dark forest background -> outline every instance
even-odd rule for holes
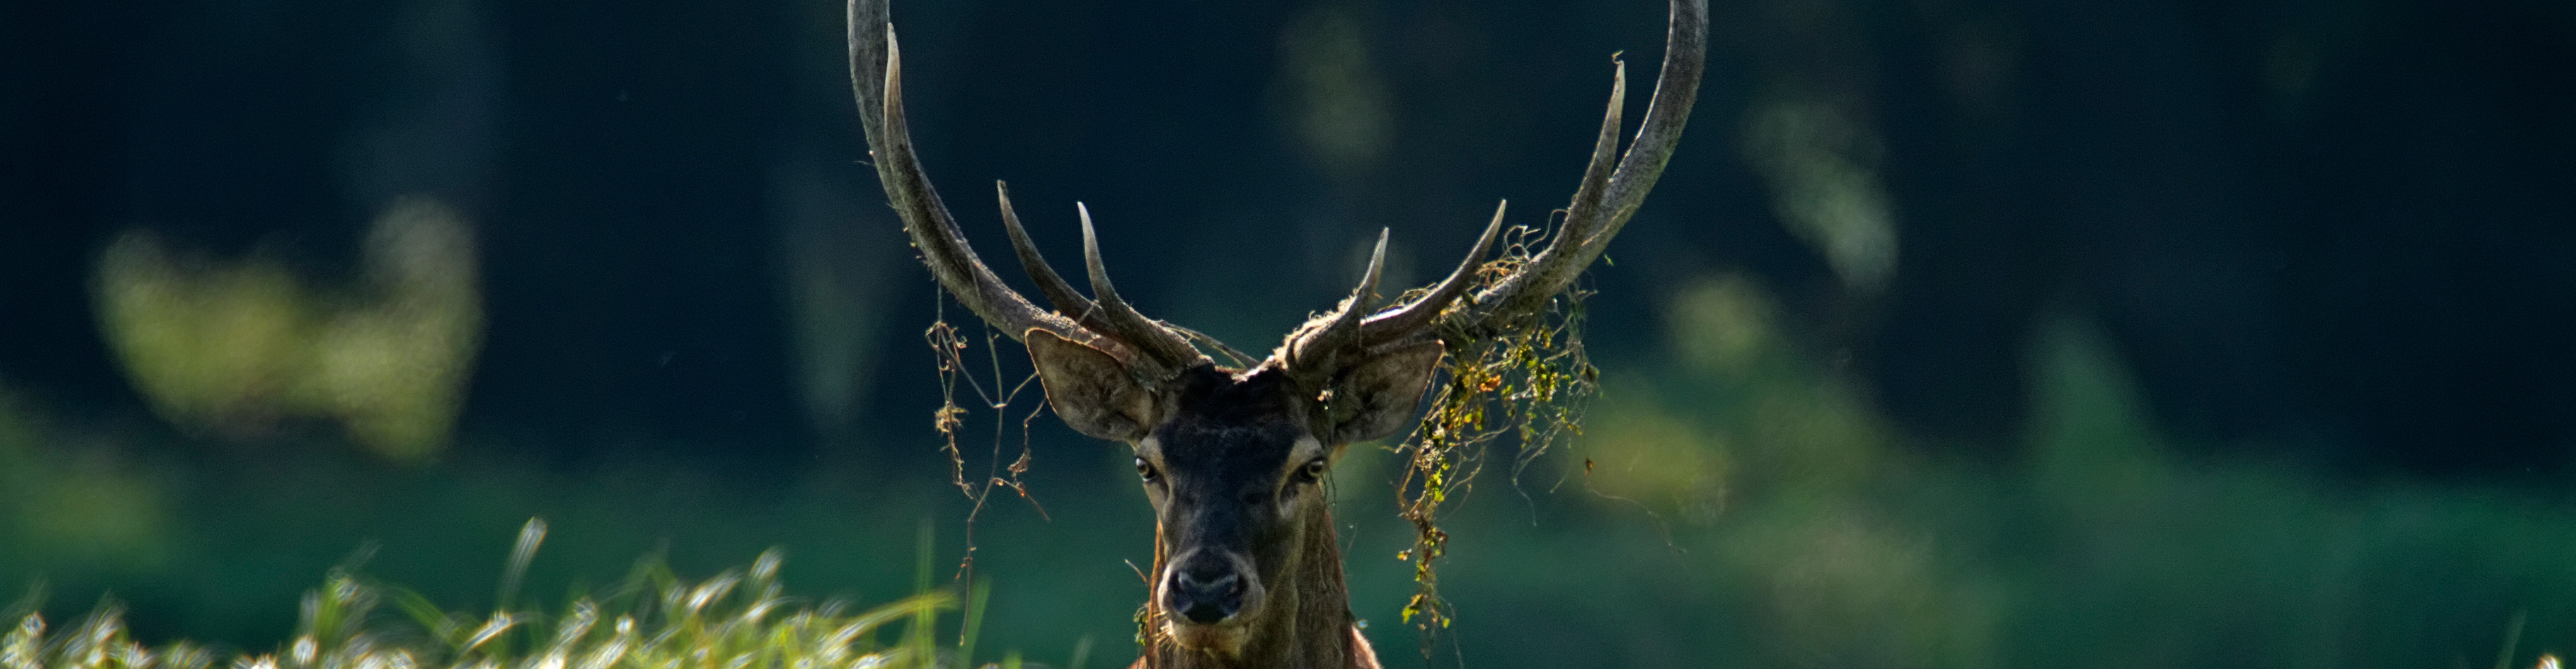
[[[2576,2],[1720,0],[1699,110],[1660,187],[1591,275],[1587,339],[1607,389],[1569,450],[1485,479],[1461,524],[1451,590],[1463,614],[1431,664],[1551,666],[1865,665],[2410,666],[2490,662],[2514,612],[2528,613],[2522,656],[2576,639],[2576,498],[2576,117]],[[0,590],[44,578],[66,612],[113,591],[146,634],[263,646],[285,633],[299,589],[370,541],[369,570],[464,606],[488,595],[518,522],[544,514],[558,530],[532,583],[596,582],[651,550],[704,572],[786,545],[790,583],[880,600],[908,584],[914,527],[930,518],[948,558],[963,552],[966,510],[929,419],[941,391],[920,332],[941,308],[863,160],[835,2],[42,1],[0,7],[0,469]],[[1111,2],[917,0],[898,4],[914,138],[947,200],[988,258],[1005,247],[985,184],[1006,178],[1041,248],[1075,258],[1074,200],[1091,207],[1120,290],[1148,312],[1258,350],[1346,291],[1377,228],[1393,229],[1394,284],[1427,282],[1467,245],[1497,198],[1529,225],[1570,196],[1620,50],[1642,94],[1661,50],[1664,7],[1650,0]],[[1030,424],[1035,506],[998,497],[974,525],[980,572],[997,582],[990,639],[1051,663],[1084,634],[1121,659],[1150,528],[1118,453],[1043,418]],[[1411,587],[1399,562],[1353,557],[1354,600],[1392,666],[1424,663],[1394,611]],[[1356,556],[1392,554],[1404,537],[1368,455],[1339,484]],[[1028,394],[1004,418],[974,413],[967,462],[1018,451]],[[1008,342],[997,358],[1006,386],[1027,372]]]

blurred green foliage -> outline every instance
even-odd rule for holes
[[[2425,667],[2493,664],[2508,628],[2521,635],[2502,659],[2521,667],[2576,640],[2576,509],[2543,492],[2511,487],[2338,479],[2289,463],[2183,456],[2157,428],[2116,350],[2077,316],[2037,322],[2027,369],[2033,405],[2018,460],[1978,460],[1919,445],[1877,411],[1866,393],[1758,281],[1725,273],[1683,282],[1663,301],[1664,345],[1653,357],[1602,361],[1604,390],[1573,445],[1458,503],[1441,586],[1457,617],[1424,657],[1406,625],[1369,628],[1388,666],[2107,667]],[[527,568],[528,592],[586,593],[599,568],[659,550],[680,570],[712,570],[768,544],[789,544],[814,592],[908,592],[921,555],[901,540],[925,518],[963,518],[966,506],[941,471],[889,472],[831,454],[799,473],[726,471],[647,452],[573,470],[510,457],[506,442],[478,443],[432,468],[394,467],[325,438],[277,438],[268,458],[174,459],[159,433],[58,423],[27,400],[0,401],[0,580],[46,581],[68,598],[115,591],[142,635],[92,623],[27,647],[72,648],[71,639],[108,639],[168,654],[174,639],[285,649],[273,657],[283,667],[309,635],[317,658],[331,654],[311,615],[296,623],[294,593],[368,539],[380,546],[368,569],[436,601],[473,604],[499,576],[487,556],[506,553],[507,528],[533,514],[556,520],[548,551]],[[1125,639],[1144,589],[1126,562],[1149,557],[1151,523],[1114,446],[1091,451],[1038,448],[1029,485],[1048,510],[996,503],[977,520],[975,574],[998,584],[976,617],[982,644],[1055,660],[1086,639]],[[1391,558],[1412,543],[1387,485],[1400,471],[1387,451],[1358,448],[1335,477],[1357,615],[1394,622],[1412,591],[1411,566]],[[639,658],[675,651],[615,632],[618,611],[650,629],[718,630],[715,618],[653,618],[680,609],[604,596],[525,620],[527,661],[557,646],[594,652],[618,642]],[[414,635],[371,636],[426,663],[459,659],[457,633],[492,625],[492,616],[422,616],[411,606]],[[758,636],[809,650],[861,614],[816,606],[763,614]],[[801,600],[774,586],[775,558],[732,578],[726,616]],[[334,575],[315,601],[400,601],[389,587]],[[879,437],[931,450],[936,433],[899,427]],[[1113,665],[1133,650],[1113,641],[1094,658]],[[549,645],[587,615],[575,646]],[[955,539],[936,545],[941,565],[964,550]],[[638,592],[674,593],[671,579]]]
[[[360,280],[348,287],[318,287],[270,258],[218,261],[171,250],[153,234],[131,232],[110,246],[102,256],[94,283],[99,326],[135,385],[163,417],[181,426],[245,437],[265,436],[285,418],[322,418],[340,421],[354,442],[394,460],[420,462],[436,454],[448,440],[483,331],[472,230],[455,210],[434,198],[408,197],[390,203],[376,221],[365,244]]]
[[[1583,478],[1604,510],[1644,507],[1669,527],[1675,564],[1712,581],[1701,606],[1740,607],[1721,636],[1736,640],[1700,650],[1744,666],[1978,667],[1985,666],[2427,666],[2489,662],[2515,611],[2528,611],[2530,635],[2517,664],[2576,639],[2576,573],[2557,566],[2576,560],[2576,513],[2551,496],[2505,488],[2339,481],[2283,463],[2182,459],[2158,432],[2120,358],[2100,334],[2070,317],[2041,322],[2027,361],[2033,406],[2022,460],[1995,463],[1929,456],[1871,410],[1865,394],[1821,354],[1799,350],[1763,291],[1746,278],[1708,278],[1679,290],[1667,311],[1675,367],[1616,369],[1587,436]]]
[[[0,386],[0,564],[17,555],[42,563],[84,564],[101,571],[116,572],[156,569],[167,565],[171,519],[164,484],[114,446],[97,444],[72,449],[46,448],[46,441],[61,439],[52,426],[22,406],[24,401]]]

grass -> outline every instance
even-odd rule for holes
[[[299,669],[456,667],[480,669],[811,668],[893,669],[970,666],[978,619],[970,606],[955,644],[942,643],[936,634],[943,612],[959,609],[960,598],[953,588],[932,588],[926,539],[915,595],[862,610],[838,600],[810,601],[786,595],[776,575],[784,559],[776,549],[762,554],[749,566],[695,582],[679,579],[660,559],[642,559],[621,585],[596,595],[577,595],[552,612],[512,608],[517,581],[544,535],[543,522],[531,520],[514,550],[497,609],[489,613],[449,612],[410,590],[366,579],[351,568],[336,569],[303,598],[300,624],[283,647],[271,652],[225,652],[184,641],[155,646],[136,640],[124,624],[121,606],[107,602],[68,628],[52,628],[37,610],[42,588],[8,611],[12,624],[0,639],[0,669]],[[1013,654],[987,668],[1018,669],[1024,664]],[[969,597],[979,605],[988,589],[978,586]]]

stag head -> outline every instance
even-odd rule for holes
[[[1630,149],[1617,151],[1625,88],[1624,67],[1615,73],[1610,102],[1583,180],[1547,246],[1499,278],[1476,276],[1502,228],[1504,209],[1499,206],[1478,241],[1446,278],[1402,303],[1381,308],[1377,288],[1388,238],[1383,231],[1359,286],[1333,310],[1302,325],[1269,355],[1257,361],[1197,332],[1141,315],[1118,295],[1103,264],[1088,210],[1079,206],[1091,297],[1078,293],[1045,261],[1022,228],[1004,186],[997,185],[1000,216],[1020,262],[1052,309],[1038,307],[999,280],[967,244],[913,152],[903,114],[900,53],[883,0],[851,0],[849,19],[853,82],[863,125],[881,182],[928,268],[954,297],[989,323],[1027,345],[1053,410],[1072,428],[1089,436],[1128,443],[1159,523],[1149,611],[1164,642],[1139,663],[1287,666],[1375,666],[1366,643],[1352,627],[1334,532],[1321,481],[1350,443],[1392,436],[1410,423],[1444,356],[1444,341],[1473,340],[1542,310],[1596,258],[1640,205],[1672,153],[1694,100],[1704,52],[1705,0],[1673,0],[1667,48],[1654,99]],[[1220,366],[1201,347],[1227,356],[1242,366]]]

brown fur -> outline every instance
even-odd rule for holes
[[[1379,665],[1367,640],[1356,627],[1350,610],[1339,545],[1325,494],[1303,498],[1301,545],[1284,587],[1269,596],[1239,658],[1228,659],[1183,648],[1166,637],[1162,625],[1165,615],[1158,598],[1150,597],[1147,606],[1147,645],[1132,669],[1376,669]],[[1163,573],[1166,550],[1159,527],[1153,575]]]

